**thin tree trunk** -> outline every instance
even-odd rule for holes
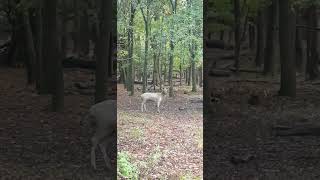
[[[234,0],[234,8],[235,26],[235,47],[234,51],[235,55],[235,62],[234,66],[235,66],[237,72],[239,71],[239,67],[240,53],[240,21],[240,3],[239,1],[241,0]]]
[[[223,42],[224,38],[224,31],[222,31],[224,30],[220,31],[220,40],[222,40]]]
[[[263,25],[264,18],[262,10],[259,10],[258,15],[257,22],[258,20],[257,29],[257,45],[255,61],[257,67],[261,67],[262,65],[264,54],[264,23]]]
[[[179,76],[180,74],[179,78],[180,82],[180,86],[182,86],[182,64],[180,61],[179,70]]]
[[[308,79],[313,80],[319,77],[319,72],[320,74],[318,67],[319,60],[318,49],[318,32],[316,31],[308,31],[307,34],[307,70],[306,70],[308,77]],[[315,5],[313,5],[309,8],[308,13],[308,23],[310,27],[317,27],[317,10]]]
[[[249,24],[249,45],[251,51],[252,49],[252,52],[255,48],[255,28],[253,24]]]
[[[193,54],[191,58],[192,58],[191,62],[192,60],[191,64],[192,72],[192,92],[196,92],[197,91],[196,86],[197,82],[196,84],[196,74],[195,61],[194,56]]]
[[[78,40],[79,43],[78,48],[79,46],[78,52],[81,57],[85,57],[88,55],[89,51],[89,19],[87,10],[83,10],[79,18],[79,28],[80,26]]]
[[[199,87],[202,87],[203,85],[203,69],[201,66],[199,69]]]
[[[133,51],[133,43],[134,45],[133,38],[133,22],[135,14],[135,9],[132,1],[130,5],[130,13],[129,28],[128,33],[129,49],[128,53],[129,61],[129,76],[128,74],[129,82],[129,86],[128,90],[130,91],[130,95],[133,96],[134,94],[134,68]]]
[[[45,61],[43,57],[43,5],[43,1],[39,1],[39,5],[37,13],[37,30],[38,28],[37,37],[37,68],[37,75],[36,75],[38,80],[37,85],[38,93],[40,94],[44,94],[49,92],[49,91],[46,80],[47,79],[45,71],[46,66],[45,65]]]
[[[169,78],[168,76],[169,84],[169,96],[172,97],[173,97],[173,82],[172,80],[173,76],[172,78],[173,72],[173,59],[174,45],[172,40],[173,36],[173,31],[171,31],[170,49],[171,51],[169,57]]]
[[[30,12],[26,11],[23,17],[24,19],[25,33],[25,37],[27,57],[27,61],[28,81],[29,84],[34,83],[36,78],[36,57],[34,41],[31,27],[29,13]]]

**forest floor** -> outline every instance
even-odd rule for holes
[[[297,74],[297,98],[281,97],[277,95],[280,88],[279,77],[269,78],[264,77],[259,73],[248,73],[240,72],[239,75],[232,74],[230,77],[208,77],[213,89],[211,90],[214,100],[211,106],[211,113],[205,115],[205,148],[207,151],[204,156],[206,176],[212,179],[271,179],[275,180],[280,179],[320,179],[320,136],[275,136],[278,131],[273,128],[277,126],[289,127],[319,126],[320,120],[320,83],[317,81],[305,81],[303,76]],[[218,57],[227,54],[232,54],[232,51],[228,51],[212,49],[211,53],[217,55],[212,57],[218,59],[217,68],[225,69],[232,64],[232,60],[223,60]],[[241,68],[254,68],[253,56],[243,56],[241,59]]]
[[[124,90],[123,85],[118,85],[117,94],[118,110],[118,153],[125,153],[129,155],[132,166],[136,168],[141,179],[202,179],[203,168],[202,153],[203,149],[202,134],[203,129],[202,96],[202,88],[196,93],[190,93],[191,89],[183,86],[179,87],[174,97],[167,97],[160,106],[160,113],[157,113],[155,103],[147,103],[147,112],[141,112],[141,92],[136,91],[135,96],[128,96],[128,92]],[[187,94],[184,92],[190,92]]]
[[[100,151],[97,151],[97,166],[98,170],[94,171],[90,164],[90,150],[91,144],[90,139],[92,136],[93,130],[86,124],[81,126],[80,121],[93,102],[93,91],[89,91],[85,93],[79,93],[79,89],[74,86],[74,83],[90,83],[94,77],[93,71],[74,69],[64,69],[65,89],[65,107],[63,112],[59,113],[55,113],[50,110],[50,96],[37,94],[33,87],[26,86],[26,75],[24,69],[17,69],[0,67],[0,103],[0,179],[26,179],[39,180],[73,179],[94,180],[103,179],[110,175],[105,168]]]

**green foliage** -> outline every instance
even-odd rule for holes
[[[201,178],[199,177],[195,177],[191,174],[193,173],[187,173],[184,175],[179,177],[179,180],[201,180]]]
[[[320,1],[318,0],[292,0],[293,7],[294,7],[299,10],[303,10],[308,8],[312,6],[320,7]]]
[[[202,0],[186,1],[178,1],[176,13],[172,12],[171,4],[170,0],[161,0],[157,1],[143,0],[130,0],[126,1],[122,0],[118,0],[118,37],[127,37],[129,28],[130,6],[132,1],[135,5],[136,10],[135,13],[133,29],[134,39],[134,48],[133,53],[135,68],[141,70],[144,56],[145,26],[143,16],[140,7],[141,7],[146,15],[147,6],[148,4],[150,11],[150,23],[148,57],[148,70],[150,73],[153,69],[154,61],[153,62],[154,55],[161,60],[160,64],[167,64],[169,60],[169,54],[173,54],[174,60],[174,71],[178,70],[181,63],[183,68],[188,67],[191,56],[189,49],[189,44],[194,44],[195,49],[194,50],[196,62],[202,61],[202,39],[203,15]],[[170,40],[175,44],[174,52],[170,52]],[[128,47],[122,50],[127,51]]]
[[[117,172],[120,177],[124,177],[133,180],[138,180],[139,171],[138,170],[137,166],[136,166],[130,162],[130,158],[128,154],[129,153],[123,152],[119,152],[117,158]]]

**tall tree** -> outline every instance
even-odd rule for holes
[[[134,95],[134,73],[134,67],[133,50],[134,41],[133,43],[134,36],[133,33],[134,24],[134,20],[136,8],[135,2],[132,0],[131,0],[130,5],[130,16],[128,30],[128,40],[129,48],[128,52],[129,66],[129,70],[128,75],[129,85],[128,90],[131,92],[130,95]]]
[[[264,27],[264,22],[263,24],[265,17],[264,19],[264,14],[262,9],[260,9],[258,10],[257,21],[257,44],[256,53],[255,62],[257,67],[261,67],[263,62],[264,50],[265,44]]]
[[[168,76],[169,84],[169,96],[172,97],[173,95],[173,62],[174,44],[174,30],[175,26],[173,21],[170,31],[170,39],[169,43],[170,43],[169,62],[169,78]],[[176,13],[177,7],[177,0],[170,0],[171,8],[173,17]],[[174,18],[175,17],[171,18],[174,19]]]
[[[30,22],[30,18],[28,9],[26,9],[24,13],[23,18],[25,34],[25,43],[27,58],[27,68],[28,80],[29,84],[34,83],[36,78],[36,53],[35,48],[33,35],[31,26]]]
[[[234,51],[235,55],[235,67],[237,72],[239,71],[239,67],[240,51],[240,44],[241,46],[240,37],[240,25],[241,27],[240,20],[241,13],[240,8],[240,0],[234,0],[234,9],[235,27],[235,47]]]
[[[112,9],[113,5],[113,2],[111,1],[100,0],[99,3],[100,7],[99,14],[99,23],[100,21],[99,28],[97,44],[96,67],[96,72],[95,76],[96,80],[95,91],[95,102],[97,103],[102,101],[106,99],[106,81],[108,65],[109,53],[111,53],[109,48],[110,44],[111,33],[112,17],[113,13]]]
[[[36,62],[36,73],[37,89],[40,94],[47,93],[48,93],[48,87],[46,81],[46,75],[45,70],[46,66],[43,64],[45,64],[45,60],[43,54],[43,9],[43,1],[39,0],[37,4],[36,21],[37,21],[36,26],[37,24],[36,46],[37,57]]]
[[[267,25],[266,30],[267,28],[266,39],[266,45],[264,61],[264,75],[269,74],[274,75],[275,71],[275,65],[277,58],[276,51],[277,53],[278,45],[277,32],[278,6],[278,0],[272,0],[272,4],[268,7],[267,12]]]
[[[49,79],[52,96],[52,107],[54,111],[62,111],[64,104],[64,94],[63,75],[61,58],[58,46],[58,41],[57,18],[57,0],[45,0],[43,8],[44,8],[44,17],[43,19],[45,23],[45,28],[43,36],[45,37],[43,43],[43,49],[45,53],[43,53],[45,59],[47,59],[48,66],[51,68],[49,72],[53,74],[51,74]],[[49,68],[45,69],[49,71]]]
[[[290,0],[279,0],[279,24],[280,46],[281,68],[281,85],[279,94],[284,96],[288,96],[295,97],[296,95],[296,85],[295,62],[295,50],[294,46],[295,34],[295,15],[292,10]]]
[[[145,51],[143,67],[143,87],[142,91],[143,93],[146,92],[147,83],[148,75],[147,70],[148,56],[149,42],[149,38],[150,14],[150,6],[151,0],[146,0],[146,13],[140,3],[140,9],[143,17],[145,30]],[[139,0],[139,4],[141,1]]]
[[[319,60],[318,47],[319,41],[318,37],[318,32],[313,30],[309,30],[307,33],[307,61],[306,72],[310,80],[314,80],[314,79],[318,78],[320,73],[318,67]],[[318,16],[317,7],[315,3],[312,3],[307,12],[308,13],[307,18],[308,16],[308,25],[311,27],[317,27],[318,22]]]

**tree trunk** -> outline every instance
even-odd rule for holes
[[[203,69],[201,66],[199,69],[199,87],[202,87],[203,85]]]
[[[276,24],[277,23],[276,19],[278,18],[277,13],[278,15],[278,0],[273,0],[271,5],[268,7],[267,18],[267,25],[266,30],[267,28],[266,39],[266,46],[264,60],[264,75],[265,75],[269,74],[274,75],[275,71],[275,62],[276,58],[275,53],[275,47],[276,49],[278,43],[276,39],[276,32],[277,34],[276,27],[277,27]]]
[[[179,70],[179,74],[180,86],[182,86],[182,64],[180,61]]]
[[[188,72],[188,68],[186,68],[185,73],[185,85],[189,84],[188,83],[188,79],[189,73]]]
[[[173,60],[174,44],[172,39],[173,37],[173,31],[171,31],[170,49],[169,62],[169,78],[168,76],[169,84],[169,97],[173,97],[173,82],[172,80],[173,76],[172,78],[173,72]]]
[[[252,51],[255,49],[255,26],[253,24],[249,24],[249,46]]]
[[[220,38],[219,39],[223,41],[224,39],[224,31],[222,31],[224,30],[220,31]]]
[[[239,68],[240,52],[240,12],[240,0],[234,0],[234,9],[235,27],[235,47],[234,51],[235,55],[235,62],[234,66],[238,73]]]
[[[48,53],[44,53],[44,58],[46,58],[51,69],[52,76],[50,80],[52,91],[51,90],[52,96],[52,107],[53,111],[62,111],[64,106],[64,92],[63,73],[61,59],[61,55],[59,51],[58,45],[58,41],[57,16],[57,0],[44,0],[44,21],[47,22],[45,30],[43,34],[46,40],[43,45],[43,49]]]
[[[191,55],[192,61],[191,59],[192,63],[191,61],[192,75],[192,92],[196,92],[197,91],[196,84],[197,84],[196,79],[196,72],[195,61],[194,57],[195,58],[194,54]]]
[[[23,15],[25,30],[25,40],[26,44],[25,44],[27,55],[27,68],[28,80],[28,84],[34,83],[36,78],[36,54],[35,49],[34,40],[31,27],[30,20],[29,11],[25,12],[24,17]]]
[[[300,32],[299,28],[296,28],[296,39],[295,43],[296,55],[295,53],[296,57],[296,68],[298,72],[302,73],[303,71],[303,49],[302,45],[303,43],[301,31]],[[297,23],[299,24],[299,22],[297,19]]]
[[[143,71],[143,87],[142,92],[144,93],[146,92],[148,76],[147,71],[147,62],[148,58],[149,40],[149,17],[150,19],[149,5],[150,1],[148,0],[147,3],[146,15],[144,12],[142,8],[140,6],[141,10],[141,14],[142,12],[145,28],[145,52],[144,56]]]
[[[41,94],[48,93],[49,91],[46,81],[47,77],[46,76],[45,70],[46,66],[45,65],[45,61],[43,57],[43,13],[43,8],[42,1],[39,1],[39,5],[37,13],[37,43],[36,41],[37,49],[37,59],[36,66],[37,88],[39,94]]]
[[[296,84],[295,63],[294,50],[295,50],[294,46],[295,34],[295,15],[291,9],[291,5],[289,0],[280,0],[279,3],[279,20],[280,28],[279,32],[280,38],[280,45],[281,67],[281,85],[279,95],[295,97],[296,95]]]
[[[112,1],[108,1],[102,0],[100,2],[101,7],[100,8],[100,14],[99,18],[100,22],[97,46],[97,54],[96,56],[97,60],[96,73],[95,100],[96,103],[103,101],[106,99],[106,81],[108,66],[107,68],[110,50],[109,46],[110,46],[111,31],[112,15],[112,5],[113,5]]]
[[[79,28],[80,26],[78,40],[79,43],[78,48],[78,52],[80,56],[81,57],[85,57],[88,55],[89,51],[89,19],[87,9],[83,10],[82,11],[79,18]]]
[[[262,10],[259,10],[258,15],[257,22],[258,20],[257,29],[257,45],[255,61],[257,67],[261,67],[262,65],[264,54],[264,23],[263,25],[264,18]]]
[[[192,71],[192,67],[190,66],[192,66],[191,64],[188,68],[188,81],[187,85],[190,86],[191,85]]]
[[[130,13],[129,28],[128,33],[129,51],[128,49],[129,67],[128,76],[129,86],[128,90],[130,91],[130,96],[133,96],[134,94],[134,73],[133,75],[134,69],[133,51],[133,22],[135,14],[135,10],[134,7],[133,2],[131,2]]]
[[[164,67],[163,80],[163,81],[164,86],[167,80],[167,66],[165,63]]]
[[[319,60],[318,49],[318,32],[316,31],[308,31],[307,34],[307,70],[306,70],[308,77],[308,79],[313,80],[319,77],[319,71],[318,66]],[[317,10],[315,5],[313,5],[309,8],[308,13],[308,25],[311,27],[317,27]]]

